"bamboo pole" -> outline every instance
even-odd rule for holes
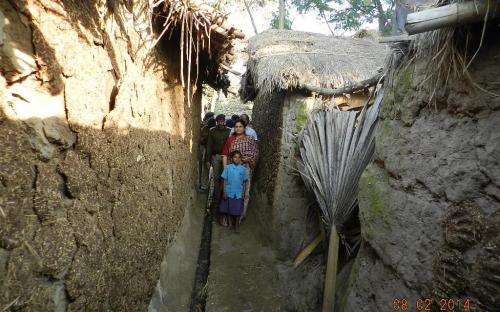
[[[338,263],[339,239],[336,229],[335,225],[332,225],[329,241],[327,268],[325,277],[325,281],[323,301],[322,312],[334,312],[336,278]]]
[[[500,6],[496,4],[496,0],[483,0],[481,1],[475,1],[459,2],[422,11],[408,14],[405,26],[406,31],[411,35],[446,27],[452,27],[477,22],[484,20],[486,14],[488,14],[488,19],[492,19],[499,16],[500,10]]]
[[[410,36],[406,34],[402,35],[399,35],[382,37],[378,39],[378,42],[381,43],[388,43],[399,42],[408,41],[412,41],[416,38],[414,36]]]

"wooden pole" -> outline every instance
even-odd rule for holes
[[[328,255],[324,289],[322,312],[334,312],[335,296],[335,292],[336,278],[338,263],[339,239],[336,228],[333,224],[332,226],[329,241]]]
[[[400,35],[390,36],[380,37],[378,40],[379,43],[389,43],[407,41],[413,41],[415,38],[415,36],[409,36],[406,34],[402,34],[404,35]]]
[[[483,21],[488,11],[488,20],[497,17],[500,12],[500,6],[496,4],[496,0],[479,0],[477,1],[471,1],[455,3],[418,12],[408,14],[405,29],[410,35],[429,31],[446,27],[453,27],[470,23]]]
[[[323,236],[320,234],[301,251],[298,254],[295,258],[293,262],[293,265],[294,269],[298,267],[314,250],[320,243],[323,239]]]

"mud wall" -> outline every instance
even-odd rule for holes
[[[259,138],[259,148],[260,156],[253,178],[250,202],[250,209],[256,213],[259,220],[268,232],[272,227],[272,206],[274,202],[274,196],[276,180],[279,168],[282,128],[283,94],[274,94],[266,95],[258,94],[254,101],[252,113],[252,122]]]
[[[297,135],[304,126],[307,120],[307,113],[313,109],[315,103],[314,99],[297,94],[283,95],[275,94],[272,101],[263,100],[257,97],[254,103],[253,118],[259,138],[259,144],[261,155],[255,177],[250,209],[255,209],[268,234],[270,242],[278,257],[283,263],[277,267],[280,292],[286,296],[287,309],[297,311],[315,311],[320,309],[324,270],[324,259],[320,248],[295,270],[291,265],[293,260],[298,253],[319,234],[319,219],[314,201],[308,195],[300,176],[298,175],[296,162],[298,154]]]
[[[265,226],[270,238],[281,257],[293,259],[301,246],[304,240],[308,240],[310,236],[315,234],[315,229],[306,229],[308,213],[312,208],[299,175],[296,169],[296,157],[298,153],[296,141],[296,136],[305,123],[307,116],[307,111],[312,108],[313,100],[299,95],[289,96],[276,94],[271,96],[273,100],[256,98],[253,113],[253,121],[259,137],[259,145],[261,156],[254,177],[251,208],[255,210],[259,219]]]
[[[115,1],[44,0],[40,1],[17,0],[0,2],[0,301],[0,308],[27,311],[145,311],[159,276],[162,258],[184,215],[184,210],[190,208],[194,200],[196,138],[200,103],[199,93],[195,93],[194,104],[188,105],[178,79],[177,48],[164,49],[165,53],[147,53],[146,45],[151,35],[146,16],[139,12],[141,2]]]
[[[375,161],[364,173],[360,183],[360,215],[362,235],[364,243],[352,267],[348,266],[341,274],[337,303],[340,311],[386,311],[393,307],[393,301],[407,299],[410,308],[417,309],[417,300],[421,299],[420,310],[424,309],[428,302],[433,311],[442,310],[442,300],[452,300],[456,309],[463,310],[465,301],[470,298],[470,311],[498,311],[500,299],[499,268],[500,238],[500,97],[492,95],[500,93],[498,81],[500,44],[494,39],[484,46],[471,68],[472,80],[485,90],[474,89],[460,81],[455,81],[448,89],[437,90],[435,106],[428,103],[430,90],[423,90],[418,87],[423,78],[415,74],[411,66],[398,72],[394,87],[386,87],[386,94],[381,110],[381,119],[377,133]]]

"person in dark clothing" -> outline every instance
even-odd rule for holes
[[[214,118],[215,114],[212,112],[208,112],[206,113],[205,114],[205,115],[203,119],[203,121],[208,121],[206,120],[210,119]]]
[[[208,168],[205,167],[204,164],[206,160],[206,147],[210,128],[215,126],[214,112],[207,112],[204,117],[201,123],[201,129],[199,145],[199,169],[198,167],[199,175],[199,187],[201,191],[206,191],[208,188],[208,174],[209,176]]]
[[[212,171],[214,179],[213,199],[213,203],[216,208],[218,204],[220,199],[220,180],[222,169],[222,158],[221,154],[224,144],[224,143],[229,135],[230,129],[225,126],[225,116],[221,114],[216,117],[216,126],[210,129],[207,143],[206,164],[207,168],[212,167]]]
[[[231,128],[235,127],[234,126],[234,121],[231,119],[227,119],[225,122],[226,127]]]
[[[213,112],[207,112],[204,117],[202,121],[200,126],[201,130],[200,143],[201,145],[206,146],[208,135],[210,128],[214,127],[216,122],[215,121]]]

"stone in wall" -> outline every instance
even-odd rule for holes
[[[143,40],[148,37],[136,29],[134,21],[140,21],[139,6],[126,7],[118,1],[101,1],[53,0],[32,1],[0,1],[0,306],[0,310],[39,311],[106,311],[145,311],[159,276],[160,266],[165,251],[177,231],[186,209],[190,209],[194,200],[196,151],[194,141],[198,125],[199,105],[187,105],[178,77],[177,52],[147,52]],[[200,104],[200,94],[196,92],[194,102]]]

